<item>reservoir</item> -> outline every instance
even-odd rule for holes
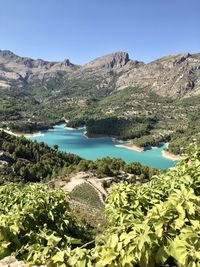
[[[80,156],[85,159],[94,160],[102,158],[108,156],[112,158],[119,158],[123,159],[126,163],[135,162],[133,161],[139,162],[142,164],[161,169],[166,169],[176,165],[178,161],[174,161],[164,158],[161,153],[165,149],[166,145],[160,147],[156,147],[149,150],[143,152],[139,152],[125,148],[119,147],[114,146],[120,144],[109,137],[97,138],[86,138],[84,134],[85,130],[84,128],[79,129],[75,130],[68,129],[64,124],[60,124],[54,126],[53,130],[43,131],[39,134],[27,137],[29,140],[40,142],[44,142],[50,146],[57,144],[59,146],[59,150],[64,152],[76,154]]]

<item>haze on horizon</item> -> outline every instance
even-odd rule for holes
[[[1,0],[0,27],[0,34],[1,38],[0,47],[1,50],[10,50],[20,56],[36,58],[41,58],[45,60],[63,60],[68,57],[72,63],[79,64],[84,64],[97,57],[117,51],[123,51],[128,52],[131,58],[149,62],[160,57],[171,54],[188,52],[192,53],[196,53],[200,52],[199,46],[200,40],[199,27],[200,29],[200,15],[199,17],[200,4],[199,0],[170,0],[166,1],[154,0],[150,1],[146,0],[135,1],[129,0],[103,0],[99,1],[89,0],[42,0],[20,0],[16,1],[10,0]]]

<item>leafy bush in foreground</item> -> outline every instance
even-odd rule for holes
[[[143,267],[164,266],[200,266],[200,149],[198,149],[176,167],[172,168],[165,174],[153,177],[149,183],[138,185],[121,184],[114,189],[108,198],[108,203],[106,211],[109,218],[109,225],[106,233],[97,241],[96,246],[92,254],[96,266],[139,266]]]
[[[67,246],[73,248],[89,240],[85,228],[80,228],[69,211],[69,196],[61,190],[56,190],[50,191],[47,186],[35,184],[36,185],[28,185],[23,188],[15,184],[9,184],[4,186],[0,187],[0,259],[12,253],[17,256],[30,262],[38,263],[45,262],[50,257],[57,253],[56,252],[66,248]]]
[[[166,173],[158,176],[154,176],[149,183],[137,185],[120,184],[113,190],[109,196],[106,211],[109,222],[107,229],[103,235],[97,237],[94,249],[77,251],[65,252],[65,263],[70,264],[73,257],[73,262],[72,266],[94,266],[98,267],[109,266],[126,266],[155,267],[161,266],[200,267],[200,149],[197,149],[176,167],[172,168]]]

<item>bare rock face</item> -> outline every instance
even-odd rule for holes
[[[122,75],[118,80],[116,85],[118,89],[122,89],[126,87],[146,87],[161,96],[178,97],[200,94],[200,58],[198,55],[182,54],[173,55],[159,59],[150,63],[137,68],[132,69]]]
[[[1,71],[0,69],[0,87],[3,87],[8,88],[12,86],[20,86],[21,84],[25,84],[26,82],[23,78],[22,76],[17,73],[13,72],[9,72]]]
[[[124,52],[114,52],[116,53],[109,54],[98,58],[84,65],[81,70],[84,71],[84,70],[88,70],[96,72],[98,72],[102,71],[103,73],[112,71],[117,73],[118,72],[125,71],[135,67],[141,64],[143,65],[143,63],[142,62],[130,60],[128,53]]]
[[[88,69],[86,68],[95,69],[103,69],[103,68],[111,70],[112,69],[116,69],[120,68],[124,66],[130,61],[128,53],[124,52],[116,52],[114,53],[100,57],[94,60],[83,66],[83,68]]]

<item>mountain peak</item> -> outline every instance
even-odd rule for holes
[[[130,55],[126,52],[119,51],[117,52],[116,52],[99,57],[94,60],[93,60],[85,65],[84,64],[84,68],[104,68],[109,70],[114,69],[118,69],[124,66],[130,61],[129,56]]]
[[[3,57],[16,57],[18,56],[9,50],[0,50],[0,55]]]

